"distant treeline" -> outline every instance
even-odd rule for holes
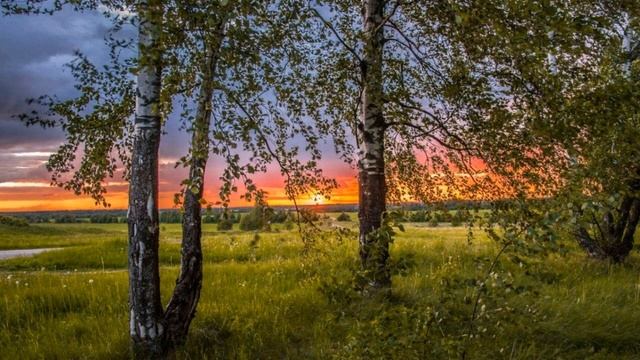
[[[400,210],[404,215],[400,222],[417,222],[448,223],[458,224],[466,222],[470,217],[468,209],[485,209],[490,207],[490,202],[468,201],[449,201],[440,204],[427,206],[420,204],[409,203],[400,205],[390,206],[390,210]],[[283,207],[248,207],[244,208],[233,208],[226,212],[221,209],[205,210],[202,216],[203,223],[225,223],[222,227],[228,227],[228,224],[239,224],[246,217],[245,223],[253,222],[262,224],[279,223],[285,223],[289,225],[295,221],[295,210]],[[96,210],[94,211],[60,211],[38,212],[10,213],[3,214],[4,218],[16,219],[30,223],[127,223],[127,210]],[[357,212],[357,205],[323,205],[302,208],[306,218],[319,217],[316,213],[333,212],[346,214],[339,221],[348,221],[346,213]],[[182,217],[180,210],[169,209],[160,211],[160,223],[181,223]],[[255,228],[257,225],[247,225],[240,228]],[[261,221],[255,221],[258,217]],[[358,220],[355,216],[353,220]]]
[[[435,211],[420,210],[407,212],[397,221],[403,222],[424,223],[428,223],[433,226],[436,226],[440,223],[451,223],[452,226],[459,226],[472,220],[473,216],[472,212],[467,209],[460,209],[453,211],[446,209]]]
[[[285,228],[293,228],[296,219],[294,210],[278,210],[262,207],[257,207],[246,213],[235,212],[203,212],[202,223],[218,224],[221,230],[227,230],[233,227],[233,224],[239,224],[240,230],[267,230],[271,224],[285,224]],[[76,215],[55,213],[35,215],[11,216],[0,216],[0,224],[19,226],[25,226],[29,223],[93,223],[97,224],[116,223],[127,223],[126,213],[118,214],[113,213],[86,215]],[[447,209],[435,211],[421,210],[400,212],[401,216],[397,220],[401,222],[426,223],[436,226],[440,223],[450,223],[454,226],[458,226],[469,221],[472,217],[471,211],[464,209],[452,211]],[[177,210],[168,210],[160,212],[160,223],[177,224],[182,223],[182,213]],[[303,218],[315,221],[321,218],[319,214],[308,210],[304,210]],[[343,222],[357,220],[357,216],[353,217],[343,211],[335,220]],[[328,218],[325,214],[322,218]]]
[[[22,218],[19,218],[11,216],[0,216],[0,224],[18,227],[25,227],[29,225],[26,219]]]
[[[89,213],[83,212],[78,213],[66,212],[28,213],[30,214],[14,214],[11,216],[0,216],[0,224],[14,225],[18,224],[39,223],[127,223],[126,211],[105,211]],[[250,219],[254,210],[243,213],[236,211],[223,212],[221,211],[204,211],[202,217],[203,223],[213,223],[228,222],[232,224],[236,224],[240,223],[242,218]],[[269,223],[283,223],[294,218],[291,210],[277,210],[269,209],[268,213],[265,218]],[[178,210],[164,210],[160,212],[160,223],[182,223],[182,213]]]

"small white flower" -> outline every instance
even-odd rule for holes
[[[12,275],[8,275],[7,278],[7,280],[9,280],[14,276]]]
[[[67,285],[65,284],[63,284],[63,288],[67,288]]]
[[[89,279],[88,283],[89,281],[89,284],[91,284],[95,281],[93,279]]]
[[[23,284],[27,287],[29,286],[29,283],[27,283]]]

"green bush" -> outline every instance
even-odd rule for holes
[[[412,212],[409,217],[409,221],[412,222],[426,222],[430,220],[430,216],[427,212],[423,210],[419,210],[419,211]]]
[[[217,223],[220,221],[221,217],[221,213],[216,213],[206,212],[202,217],[202,223]]]
[[[227,231],[232,229],[233,227],[233,222],[231,219],[225,218],[221,218],[218,223],[217,226],[218,231]]]
[[[29,226],[29,225],[26,219],[9,216],[0,216],[0,224],[1,224],[18,227],[24,227]]]
[[[351,217],[346,213],[342,212],[337,218],[337,221],[346,222],[347,222],[351,221]]]
[[[318,213],[307,208],[301,208],[300,207],[299,212],[301,219],[305,222],[309,222],[309,221],[313,222],[321,220],[320,219],[320,217]]]
[[[292,221],[293,219],[293,214],[288,210],[280,210],[273,213],[273,214],[270,219],[271,224],[272,223],[285,223],[288,221]]]
[[[294,228],[295,224],[293,220],[289,219],[283,223],[284,227],[284,229],[288,230],[292,230]]]
[[[269,208],[265,205],[257,202],[253,209],[247,214],[243,216],[240,220],[240,229],[244,231],[270,230],[270,220],[273,214],[273,210]]]
[[[441,223],[448,223],[452,222],[453,218],[453,216],[450,211],[445,209],[440,212],[437,212],[435,215],[436,220]]]

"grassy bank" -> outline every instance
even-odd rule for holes
[[[187,346],[179,352],[178,358],[295,358],[396,358],[460,358],[464,352],[468,359],[538,359],[557,358],[634,359],[640,354],[640,343],[634,331],[640,322],[640,262],[635,253],[626,265],[612,266],[587,260],[574,248],[564,255],[553,255],[544,259],[524,259],[522,264],[503,258],[488,278],[479,298],[475,320],[470,322],[478,292],[478,280],[484,279],[498,248],[481,235],[468,245],[465,228],[428,228],[408,226],[406,233],[400,233],[392,248],[394,279],[393,296],[388,300],[367,300],[353,290],[356,247],[355,238],[317,240],[314,249],[303,254],[303,245],[296,233],[278,229],[270,233],[217,232],[214,225],[204,226],[205,278],[200,306]],[[1,248],[17,248],[63,246],[68,248],[27,259],[14,259],[0,262],[0,357],[9,359],[50,358],[92,358],[107,359],[128,358],[127,316],[126,227],[121,224],[34,225],[23,229],[10,229],[11,238],[0,240]],[[178,269],[180,229],[178,225],[163,225],[161,253],[164,302],[168,299]]]

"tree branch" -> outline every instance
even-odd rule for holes
[[[310,11],[318,18],[319,18],[326,27],[331,30],[334,35],[343,46],[346,49],[359,61],[357,62],[362,62],[361,58],[358,54],[353,47],[349,46],[346,42],[340,35],[335,27],[320,14],[316,8],[310,8]]]

